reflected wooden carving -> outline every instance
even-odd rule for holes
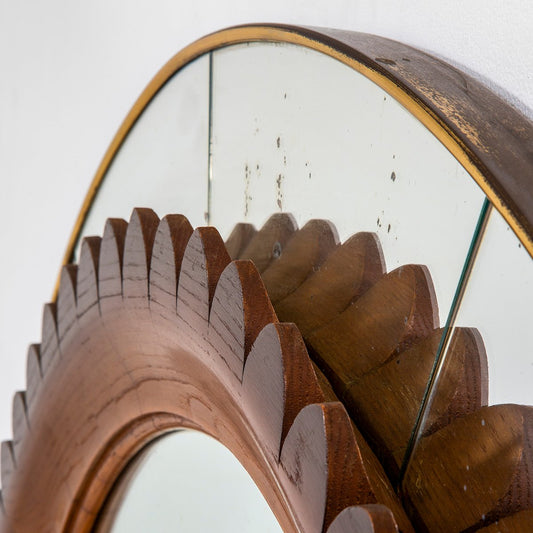
[[[69,265],[63,268],[57,304],[44,306],[42,344],[30,350],[28,360],[28,392],[14,397],[14,440],[2,444],[2,531],[89,531],[115,480],[133,454],[152,438],[176,427],[192,427],[211,434],[227,445],[249,470],[286,531],[326,531],[340,512],[354,505],[384,503],[391,509],[402,531],[413,530],[381,466],[352,423],[344,407],[316,373],[298,329],[292,324],[279,323],[257,269],[251,261],[231,260],[215,228],[200,228],[193,232],[185,218],[171,215],[159,221],[151,209],[136,209],[129,223],[111,218],[106,224],[103,239],[90,237],[84,241],[79,265]],[[342,524],[367,523],[365,531],[371,531],[382,522],[383,508],[371,506],[334,522],[333,531],[348,530]],[[391,513],[385,512],[388,522],[394,524]]]
[[[317,258],[302,277],[302,262],[285,253],[298,238],[302,228],[289,240],[278,261],[283,263],[284,277],[303,281],[283,299],[275,298],[273,304],[279,318],[297,324],[314,360],[346,407],[352,419],[385,469],[390,480],[396,485],[405,452],[444,330],[439,328],[437,306],[430,274],[423,265],[405,265],[387,274],[377,236],[366,233],[356,234],[340,245],[330,247],[329,256]],[[415,450],[412,466],[402,484],[406,509],[418,531],[473,531],[511,515],[517,531],[533,529],[530,513],[519,512],[533,507],[529,470],[531,450],[530,436],[533,426],[529,406],[487,406],[488,370],[483,340],[475,328],[454,328],[421,443]],[[277,267],[274,263],[261,274],[266,278]],[[319,227],[318,220],[305,225]]]
[[[472,531],[498,523],[524,530],[531,526],[532,500],[530,486],[532,408],[512,405],[487,407],[487,361],[481,337],[474,328],[456,328],[428,422],[402,486],[402,503],[393,489],[443,330],[440,326],[430,273],[421,265],[406,265],[388,273],[376,235],[359,233],[339,245],[334,226],[324,221],[311,221],[299,231],[290,215],[274,215],[259,232],[247,225],[237,225],[226,247],[215,227],[193,229],[184,217],[172,214],[160,220],[151,209],[135,209],[130,220],[108,219],[102,236],[85,238],[79,264],[63,267],[57,303],[44,306],[42,343],[28,350],[28,391],[15,394],[13,405],[13,441],[2,443],[2,531],[89,531],[116,479],[135,452],[155,436],[182,426],[208,432],[230,448],[252,474],[285,531],[325,532]],[[261,274],[247,254],[263,266]]]

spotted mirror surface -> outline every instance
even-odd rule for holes
[[[533,275],[530,256],[466,170],[429,130],[392,96],[356,70],[321,52],[289,43],[254,42],[221,47],[201,57],[169,79],[141,115],[114,158],[81,233],[101,232],[106,216],[128,216],[133,205],[150,207],[160,214],[184,213],[194,226],[208,224],[217,227],[233,259],[253,259],[280,320],[296,323],[317,366],[323,371],[392,482],[416,527],[437,531],[473,530],[494,523],[500,508],[510,515],[533,505],[525,496],[531,480],[527,472],[531,421],[533,350],[529,307]],[[448,514],[459,500],[463,510]],[[456,530],[457,516],[465,522]]]
[[[162,437],[148,446],[135,458],[122,476],[107,502],[96,529],[97,533],[127,533],[146,532],[161,533],[218,531],[222,532],[249,531],[264,533],[282,532],[280,527],[265,500],[249,475],[232,453],[216,440],[202,433],[190,430],[171,433]]]

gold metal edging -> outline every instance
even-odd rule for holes
[[[226,46],[247,42],[273,42],[293,44],[303,46],[325,54],[345,64],[368,78],[395,99],[405,108],[435,136],[461,164],[476,182],[493,205],[505,219],[531,256],[533,256],[533,239],[487,180],[477,163],[470,157],[469,152],[464,143],[437,115],[433,110],[382,73],[375,70],[330,44],[319,40],[320,34],[315,32],[316,38],[305,35],[308,29],[296,27],[277,27],[273,25],[251,25],[224,29],[201,38],[186,47],[170,59],[153,78],[137,100],[117,131],[98,168],[89,188],[70,236],[62,264],[67,264],[71,261],[83,224],[105,175],[120,147],[137,120],[152,99],[172,76],[189,63],[204,54]],[[59,275],[52,295],[55,302],[59,285]]]

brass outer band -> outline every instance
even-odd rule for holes
[[[274,24],[259,24],[228,28],[201,38],[178,53],[157,73],[137,100],[121,125],[103,158],[88,191],[72,232],[64,258],[64,263],[70,262],[85,219],[108,169],[125,138],[147,105],[168,80],[183,67],[203,54],[230,45],[247,42],[279,42],[300,45],[323,53],[353,68],[385,90],[431,131],[462,165],[478,184],[494,206],[512,228],[528,252],[533,256],[533,123],[473,78],[437,58],[408,46],[377,36],[345,31]]]

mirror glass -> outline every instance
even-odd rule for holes
[[[522,495],[528,494],[531,483],[531,470],[529,461],[531,432],[533,425],[533,335],[531,305],[533,301],[533,260],[500,214],[492,209],[479,250],[450,334],[443,346],[443,359],[438,371],[404,481],[404,491],[423,516],[431,517],[428,525],[437,524],[445,530],[452,528],[463,531],[473,524],[481,526],[492,523],[491,511],[512,494],[516,505],[523,505]],[[457,510],[451,514],[444,512],[446,504]],[[444,501],[438,512],[432,501]]]
[[[226,238],[236,222],[249,222],[260,228],[271,214],[281,212],[291,213],[300,227],[313,218],[327,219],[335,225],[342,243],[356,232],[373,232],[379,237],[388,272],[411,262],[427,266],[434,284],[441,323],[445,321],[484,197],[475,183],[457,161],[424,126],[387,93],[355,70],[321,53],[292,44],[252,43],[223,48],[213,53],[212,122],[210,221]]]
[[[479,187],[447,149],[405,107],[357,71],[320,52],[287,43],[256,42],[223,47],[201,57],[171,78],[141,115],[109,168],[82,233],[100,233],[107,216],[127,217],[134,206],[152,207],[160,214],[184,213],[194,226],[209,224],[218,228],[233,259],[252,259],[260,272],[279,319],[297,324],[314,358],[376,454],[393,485],[401,482],[409,442],[417,444],[405,480],[406,502],[426,526],[447,520],[431,507],[437,496],[425,494],[421,504],[416,493],[423,485],[447,487],[448,481],[426,476],[425,466],[418,471],[412,465],[427,465],[436,455],[420,451],[431,435],[455,434],[455,420],[466,421],[472,412],[481,417],[478,426],[490,425],[479,408],[507,403],[529,405],[533,346],[527,304],[532,301],[531,261],[501,217],[493,210],[486,228],[480,231],[489,204]],[[472,487],[474,460],[467,460],[460,475],[447,468],[442,471],[454,478],[454,497],[468,505],[468,494],[483,494],[488,478]],[[501,414],[507,434],[492,424],[492,444],[514,435],[514,421],[529,416],[513,407]],[[453,302],[479,236],[483,241],[458,312]],[[463,529],[483,525],[494,505],[486,513],[474,506],[459,515],[469,517]],[[436,385],[428,382],[438,353],[445,354]],[[431,399],[420,427],[416,424],[423,398]],[[456,450],[455,457],[470,457],[466,451]]]
[[[227,448],[211,437],[197,431],[185,430],[171,433],[160,438],[145,448],[125,471],[107,502],[96,528],[98,533],[144,533],[148,531],[155,533],[196,532],[218,531],[223,532],[248,531],[271,533],[282,531],[267,503],[247,472]]]
[[[151,207],[163,214],[178,212],[187,216],[193,226],[205,225],[205,214],[207,207],[207,167],[209,91],[209,56],[204,56],[187,65],[168,81],[159,91],[140,116],[112,161],[90,210],[82,229],[82,236],[102,234],[107,217],[120,217],[128,220],[133,207]],[[77,260],[81,244],[81,238],[74,255]]]

